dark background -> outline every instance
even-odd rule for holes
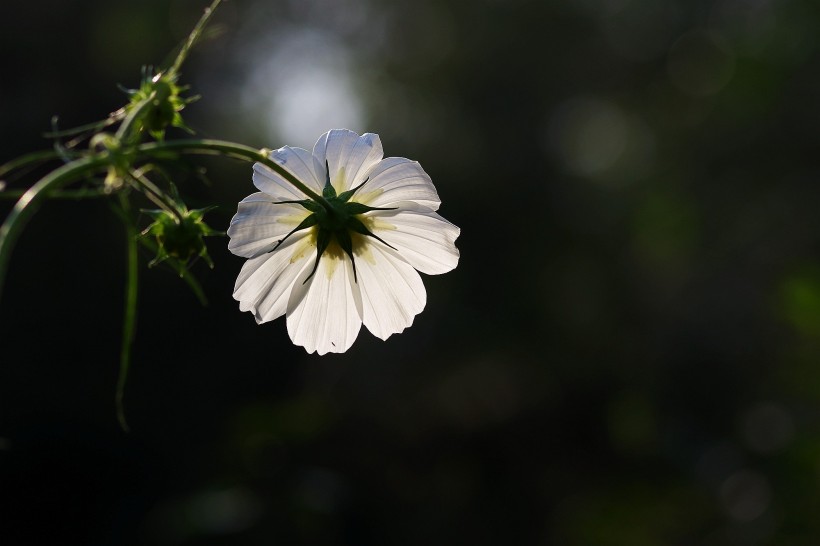
[[[380,133],[386,153],[419,160],[438,186],[444,216],[462,228],[460,267],[443,277],[425,277],[429,304],[411,328],[383,343],[364,330],[347,354],[318,357],[290,344],[283,319],[258,327],[230,296],[242,260],[228,253],[225,238],[207,241],[216,269],[194,265],[211,304],[203,309],[181,280],[164,267],[146,269],[150,254],[142,252],[137,340],[126,395],[130,434],[118,429],[114,408],[125,271],[124,230],[105,199],[49,202],[35,215],[14,251],[0,314],[0,544],[168,545],[299,544],[814,545],[820,541],[820,136],[820,4],[812,0],[718,0],[711,2],[632,0],[352,0],[234,1],[222,5],[213,21],[220,35],[196,49],[182,75],[203,98],[184,111],[198,135],[275,148],[285,144],[310,148],[320,133],[337,126]],[[205,1],[4,1],[0,27],[0,162],[50,145],[42,136],[56,113],[65,128],[102,118],[126,100],[115,84],[136,87],[142,64],[159,65],[193,26]],[[240,199],[253,191],[249,164],[206,160],[210,185],[185,174],[177,180],[191,207],[218,204],[208,223],[224,231]]]

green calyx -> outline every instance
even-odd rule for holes
[[[301,223],[278,242],[271,252],[275,251],[280,246],[293,234],[304,229],[316,227],[317,256],[312,270],[304,282],[310,279],[317,270],[320,259],[334,241],[350,259],[353,267],[354,283],[357,281],[353,234],[359,234],[373,238],[395,250],[394,247],[370,231],[359,215],[376,210],[396,210],[392,208],[373,207],[350,200],[359,189],[366,183],[367,179],[359,185],[338,195],[330,180],[329,169],[326,161],[327,175],[326,182],[322,192],[325,204],[310,199],[279,202],[274,204],[298,204],[311,212]]]
[[[181,93],[187,90],[188,86],[180,86],[176,84],[176,74],[159,73],[150,78],[146,73],[139,89],[126,91],[130,94],[130,101],[126,111],[136,108],[142,101],[149,100],[150,104],[141,121],[144,128],[155,140],[163,140],[166,129],[170,126],[177,127],[192,132],[184,123],[181,112],[187,104],[195,101],[199,97],[182,97]]]
[[[182,272],[190,263],[192,258],[200,257],[213,269],[213,263],[208,254],[203,237],[224,234],[209,227],[204,221],[204,214],[216,207],[208,207],[200,209],[189,210],[179,201],[173,210],[160,209],[156,210],[142,210],[154,220],[140,235],[144,237],[152,237],[155,241],[157,249],[157,256],[149,263],[150,267],[169,260],[180,266]]]

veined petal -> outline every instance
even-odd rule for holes
[[[415,316],[424,309],[426,302],[426,291],[418,273],[410,264],[399,257],[396,252],[376,242],[366,242],[357,248],[361,249],[356,253],[356,264],[362,299],[363,321],[368,330],[384,341],[392,334],[401,332],[412,324]]]
[[[419,271],[426,274],[440,274],[448,272],[457,266],[460,254],[454,243],[460,233],[460,229],[433,211],[411,203],[397,203],[398,210],[372,211],[366,215],[367,220],[366,224],[372,232],[397,249],[398,255]]]
[[[374,207],[388,207],[403,201],[412,201],[433,210],[438,210],[441,201],[428,174],[424,171],[419,163],[404,158],[392,157],[384,159],[371,169],[368,181],[355,195],[352,200]]]
[[[296,279],[303,270],[311,267],[317,251],[312,241],[313,237],[308,233],[294,235],[274,252],[264,254],[249,260],[244,264],[235,284],[233,297],[240,302],[240,310],[253,312],[258,323],[271,321],[285,314],[288,301]]]
[[[317,175],[312,154],[308,151],[300,148],[284,147],[271,151],[269,155],[270,159],[282,166],[302,182],[317,193],[321,193],[321,189],[324,184],[324,168],[321,172],[321,184]],[[274,201],[302,200],[307,196],[274,171],[260,163],[254,163],[253,183],[259,190],[272,196]]]
[[[340,353],[346,351],[356,339],[362,324],[362,302],[359,287],[354,283],[352,265],[339,249],[328,249],[320,260],[318,267],[311,277],[305,282],[312,270],[312,265],[304,269],[297,277],[287,305],[287,329],[293,343],[304,347],[308,353],[317,352],[321,355],[330,352]]]
[[[379,162],[383,156],[382,144],[378,135],[371,133],[366,133],[360,136],[356,133],[345,129],[330,130],[318,139],[314,147],[313,155],[321,166],[324,173],[325,160],[329,168],[331,182],[337,194],[352,188],[364,181],[371,167]]]
[[[239,203],[237,213],[233,216],[227,234],[230,238],[228,246],[229,250],[236,255],[248,258],[253,258],[273,249],[278,243],[285,236],[311,213],[298,204],[274,204],[271,196],[265,193],[258,192],[247,197]]]

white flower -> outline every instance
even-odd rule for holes
[[[242,200],[228,230],[230,252],[247,259],[237,279],[233,296],[240,302],[240,310],[252,312],[259,324],[287,314],[287,330],[293,342],[311,353],[345,352],[355,340],[362,325],[383,340],[411,325],[426,304],[426,292],[418,272],[437,275],[455,269],[460,255],[454,243],[461,230],[436,213],[441,201],[429,177],[417,162],[402,158],[384,158],[379,135],[368,133],[361,136],[348,130],[331,130],[318,139],[312,153],[300,148],[283,147],[270,153],[270,157],[325,200],[322,206],[268,167],[258,163],[254,165],[253,183],[259,191]]]

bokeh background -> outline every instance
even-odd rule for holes
[[[317,544],[794,545],[820,544],[820,110],[820,4],[813,0],[232,0],[221,6],[212,23],[218,34],[195,50],[182,76],[202,98],[184,112],[197,134],[263,147],[311,146],[319,135],[334,126],[380,133],[386,153],[420,160],[444,199],[441,213],[462,228],[460,266],[448,275],[425,278],[429,304],[410,329],[384,343],[363,330],[350,352],[318,358],[290,344],[283,320],[259,326],[230,297],[242,260],[228,253],[225,238],[208,240],[216,267],[194,266],[211,303],[204,309],[172,271],[144,267],[152,256],[142,253],[137,340],[126,395],[130,434],[118,429],[114,407],[125,274],[124,230],[105,199],[48,202],[37,214],[16,246],[0,310],[0,544],[115,545]],[[56,113],[63,128],[103,118],[126,100],[115,84],[137,87],[141,65],[161,65],[208,4],[205,0],[4,0],[0,28],[0,162],[50,145],[42,136]],[[240,199],[253,191],[249,164],[205,160],[208,183],[184,172],[177,181],[192,207],[218,203],[209,224],[224,231]]]

